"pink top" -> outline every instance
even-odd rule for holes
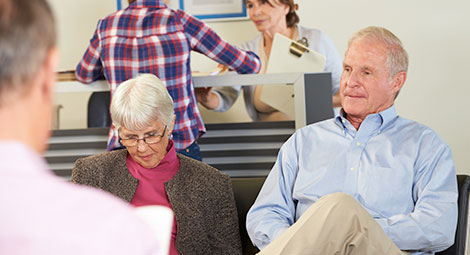
[[[175,150],[173,141],[169,139],[169,143],[166,149],[167,150],[167,154],[157,166],[151,169],[145,168],[139,164],[128,154],[127,159],[127,167],[132,176],[138,179],[139,181],[136,191],[131,202],[131,204],[135,206],[158,205],[166,206],[173,210],[165,190],[164,184],[173,178],[180,166],[180,163]],[[175,243],[176,237],[176,220],[174,216],[171,238],[169,255],[178,254]]]
[[[54,255],[71,254],[158,254],[157,240],[151,229],[136,216],[131,208],[124,202],[102,191],[82,186],[72,184],[50,172],[44,159],[31,149],[18,142],[12,142],[0,141],[0,254],[50,254]]]

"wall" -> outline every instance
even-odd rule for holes
[[[470,2],[463,0],[446,1],[402,0],[389,1],[361,0],[350,1],[344,0],[314,1],[310,0],[298,0],[301,25],[318,28],[328,33],[335,43],[339,51],[344,54],[349,36],[360,28],[371,25],[385,26],[401,38],[410,56],[410,65],[408,79],[396,103],[398,112],[401,116],[421,122],[436,130],[452,148],[458,173],[470,173],[470,153],[468,148],[470,137],[465,130],[470,124],[470,116],[466,111],[470,105],[467,97],[470,93],[470,83],[467,78],[470,67],[470,15],[466,15],[470,7]],[[62,56],[60,70],[73,69],[83,53],[95,27],[97,19],[114,10],[114,0],[93,1],[89,0],[76,1],[52,0],[59,24],[60,39],[59,44]],[[61,126],[65,128],[84,127],[84,111],[88,94],[82,95],[59,95],[57,101],[65,105],[61,113]],[[257,31],[249,21],[209,23],[219,34],[236,45],[255,36]],[[209,71],[215,64],[198,55],[193,55],[193,70]],[[242,113],[240,118],[233,115],[215,115],[205,112],[205,117],[209,122],[216,118],[247,120],[247,116],[243,109],[243,104],[238,104],[236,111]],[[68,104],[73,100],[78,101],[78,105]]]
[[[84,0],[80,1],[64,0],[48,0],[54,10],[57,22],[58,35],[58,41],[61,58],[58,70],[73,70],[81,58],[92,36],[97,23],[98,19],[105,16],[116,9],[116,0],[102,0],[98,1]],[[86,128],[86,109],[87,103],[90,93],[71,93],[69,94],[58,94],[55,99],[56,103],[64,106],[60,111],[60,128]]]

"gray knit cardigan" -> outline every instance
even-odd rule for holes
[[[233,193],[230,178],[216,169],[202,162],[177,154],[180,161],[180,167],[173,179],[165,183],[165,189],[174,212],[177,224],[176,247],[180,254],[241,254],[242,252],[238,223],[237,212]],[[127,150],[124,149],[100,154],[77,160],[72,171],[72,182],[95,187],[104,190],[129,202],[131,201],[137,188],[138,180],[129,173],[126,164]]]

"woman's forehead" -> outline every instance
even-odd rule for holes
[[[142,128],[136,129],[126,128],[128,127],[123,126],[121,127],[120,132],[124,134],[143,134],[155,131],[158,131],[164,128],[165,125],[160,121],[156,120],[150,123],[150,125],[147,125]]]

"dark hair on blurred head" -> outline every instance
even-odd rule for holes
[[[254,1],[258,1],[262,3],[263,4],[268,4],[272,6],[273,6],[272,1],[276,1],[280,4],[289,6],[289,11],[287,15],[286,14],[286,19],[287,27],[292,27],[298,24],[300,19],[299,18],[296,12],[296,11],[298,7],[296,3],[295,5],[293,0],[252,0]],[[244,3],[247,4],[247,0],[244,0]]]
[[[43,64],[49,51],[56,45],[56,33],[52,11],[46,0],[0,0],[0,105],[6,96],[7,91],[27,91],[29,87],[28,82],[32,80]]]

